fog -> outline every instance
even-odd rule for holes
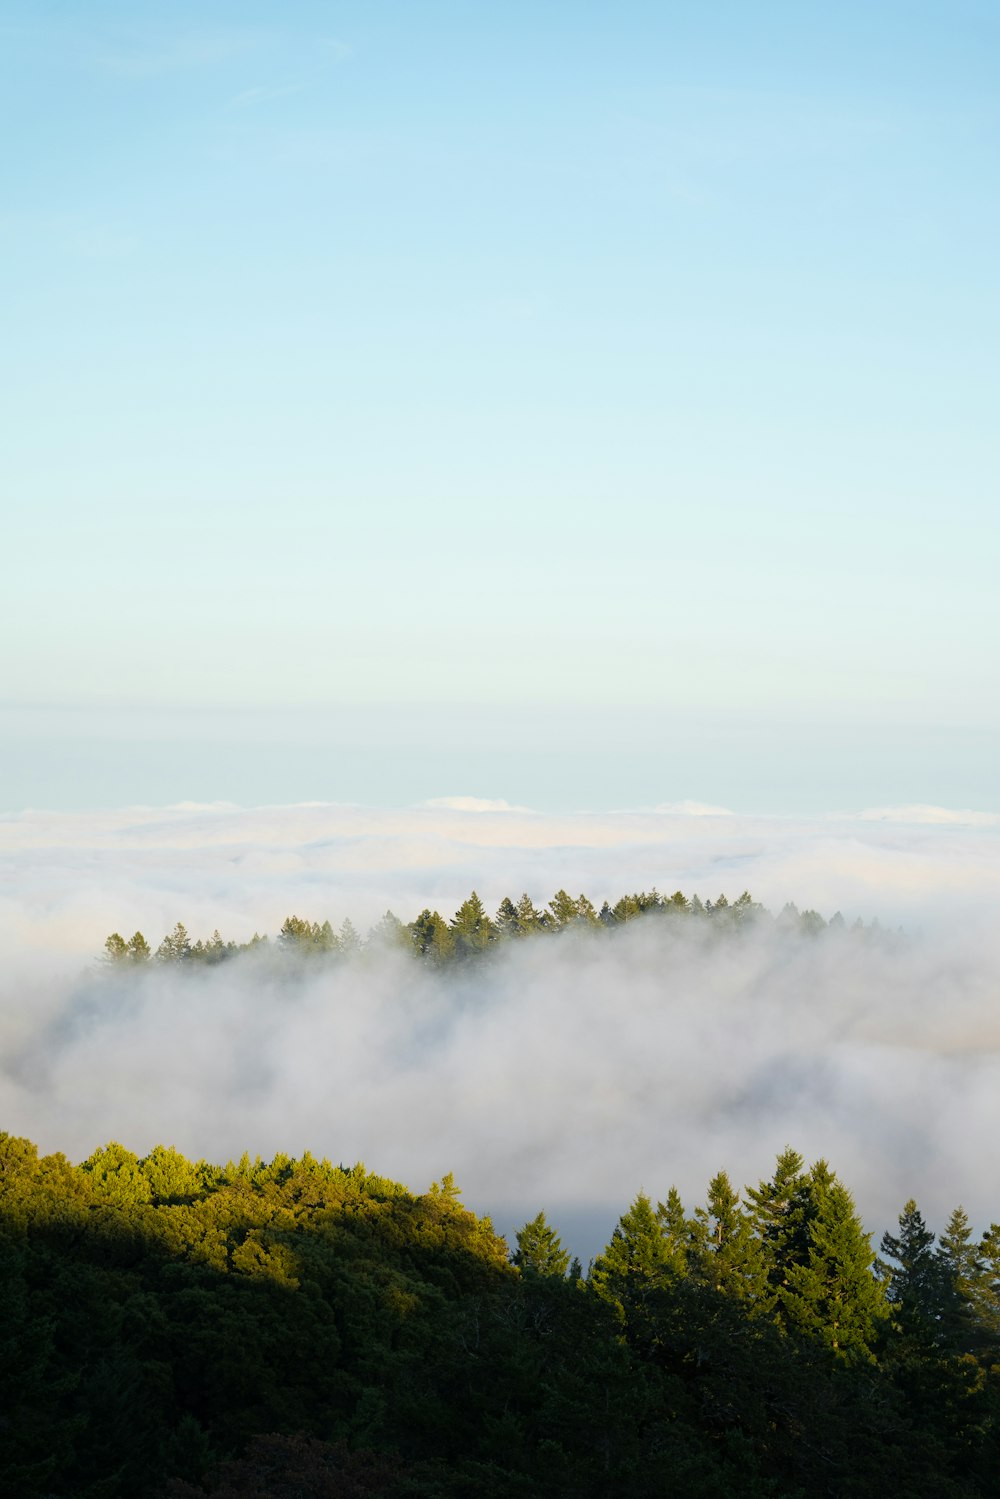
[[[3,977],[0,992],[0,1126],[79,1159],[111,1137],[142,1153],[158,1140],[210,1159],[306,1151],[368,1166],[420,1190],[450,1169],[469,1203],[508,1230],[543,1207],[584,1259],[596,1250],[639,1187],[661,1197],[674,1182],[692,1208],[720,1166],[739,1183],[758,1181],[785,1143],[830,1162],[854,1192],[869,1227],[880,1233],[912,1194],[935,1225],[960,1201],[981,1226],[1000,1215],[993,1160],[1000,1112],[1000,945],[994,913],[1000,890],[1000,828],[994,816],[915,807],[804,822],[741,818],[704,807],[557,819],[466,798],[401,814],[334,807],[145,809],[75,818],[29,814],[3,822]],[[153,968],[125,978],[93,961],[109,931],[142,929],[153,945],[180,918],[195,935],[275,932],[288,912],[366,927],[390,904],[404,920],[428,904],[449,915],[474,885],[489,906],[526,888],[539,905],[561,886],[599,902],[651,884],[710,897],[749,890],[777,912],[786,901],[906,929],[891,939],[831,931],[809,940],[773,921],[720,942],[705,928],[644,919],[614,933],[572,933],[509,944],[475,967],[436,974],[403,955],[369,949],[354,959],[294,966],[251,954],[215,968]]]

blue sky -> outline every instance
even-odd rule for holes
[[[2,192],[5,625],[0,643],[4,805],[84,806],[122,801],[359,799],[390,804],[461,791],[543,805],[628,806],[691,797],[775,812],[906,801],[997,807],[997,352],[1000,342],[997,58],[1000,18],[993,4],[336,5],[48,4],[6,4],[0,26]]]

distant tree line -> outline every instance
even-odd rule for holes
[[[815,910],[801,911],[789,902],[775,918],[747,892],[731,902],[722,894],[714,902],[678,892],[664,897],[655,889],[622,896],[613,906],[606,900],[598,911],[585,894],[574,897],[560,889],[544,907],[536,907],[527,893],[515,902],[505,896],[492,918],[474,890],[449,920],[427,907],[410,923],[404,923],[389,909],[363,940],[349,918],[336,929],[329,920],[314,923],[293,914],[286,918],[275,941],[256,932],[248,942],[225,941],[217,929],[210,938],[192,942],[186,927],[179,922],[154,951],[140,930],[127,940],[116,931],[104,943],[104,959],[112,964],[179,963],[216,964],[243,953],[263,949],[306,956],[352,955],[362,949],[393,948],[407,952],[433,965],[443,966],[472,959],[509,942],[570,931],[599,933],[617,930],[640,918],[700,923],[719,933],[770,924],[808,938],[847,926],[839,911],[828,922]],[[878,935],[881,931],[876,920],[867,927],[858,919],[850,930]]]
[[[418,1196],[362,1167],[284,1156],[211,1165],[159,1145],[143,1158],[112,1142],[78,1165],[0,1133],[0,1266],[5,1294],[0,1343],[0,1491],[28,1499],[362,1499],[454,1499],[532,1495],[562,1499],[906,1494],[931,1499],[996,1495],[1000,1460],[1000,1225],[978,1236],[958,1207],[938,1240],[911,1200],[876,1256],[847,1189],[828,1166],[783,1150],[770,1177],[740,1192],[721,1171],[691,1213],[673,1188],[661,1202],[639,1193],[586,1273],[541,1212],[517,1233],[513,1255],[489,1223],[464,1209],[450,1175]]]

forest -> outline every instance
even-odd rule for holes
[[[117,931],[106,937],[103,959],[110,964],[132,966],[150,962],[216,964],[246,952],[274,952],[308,958],[337,955],[350,956],[364,948],[397,948],[440,968],[462,963],[517,940],[568,933],[609,933],[639,919],[683,922],[717,934],[771,925],[790,935],[813,936],[847,929],[839,911],[828,921],[813,909],[801,911],[789,902],[775,918],[746,891],[731,903],[723,893],[714,901],[677,892],[665,897],[654,889],[620,897],[613,906],[606,900],[598,910],[584,893],[574,898],[561,888],[544,907],[536,907],[527,892],[516,902],[505,896],[492,919],[474,890],[449,921],[428,907],[406,924],[389,909],[363,940],[349,917],[336,930],[329,920],[311,922],[294,915],[286,918],[275,941],[256,932],[248,942],[225,941],[217,929],[210,938],[193,941],[180,921],[154,951],[140,930],[127,940]],[[867,926],[858,918],[850,928],[853,933],[885,940],[893,937],[874,920]]]
[[[5,1293],[0,1370],[0,1491],[33,1499],[340,1499],[468,1496],[636,1496],[989,1495],[997,1492],[1000,1397],[1000,1225],[978,1236],[957,1207],[938,1238],[911,1200],[875,1252],[848,1190],[827,1164],[784,1149],[770,1177],[741,1190],[721,1171],[690,1210],[672,1188],[659,1200],[638,1194],[589,1268],[571,1259],[543,1211],[522,1226],[512,1247],[465,1207],[450,1176],[418,1195],[365,1169],[304,1156],[212,1164],[159,1145],[142,1158],[113,1142],[75,1166],[61,1154],[42,1156],[28,1139],[0,1134],[0,1245]]]

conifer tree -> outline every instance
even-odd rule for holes
[[[526,1273],[543,1276],[565,1277],[570,1267],[570,1255],[562,1246],[559,1236],[546,1220],[545,1215],[543,1211],[516,1232],[517,1248],[511,1257],[512,1263]]]
[[[369,932],[368,945],[373,948],[408,950],[412,945],[407,929],[390,908],[385,913]]]
[[[910,1198],[900,1215],[898,1236],[885,1232],[881,1241],[881,1252],[896,1263],[882,1265],[886,1280],[886,1290],[894,1321],[903,1333],[923,1343],[939,1344],[947,1294],[947,1282],[942,1259],[932,1251],[936,1237],[928,1228],[914,1200]]]
[[[677,1276],[677,1267],[672,1248],[664,1234],[660,1218],[646,1193],[640,1192],[628,1210],[621,1217],[605,1250],[592,1264],[588,1284],[599,1297],[615,1308],[622,1320],[631,1325],[649,1324],[649,1293]]]
[[[171,933],[164,937],[156,953],[156,958],[161,962],[177,963],[190,960],[191,954],[191,943],[186,929],[182,923],[178,922]]]
[[[578,915],[577,902],[563,889],[559,889],[550,901],[549,906],[556,930],[563,930],[575,923]]]
[[[716,1290],[749,1303],[757,1313],[770,1310],[774,1300],[769,1284],[762,1242],[754,1232],[749,1217],[740,1205],[739,1196],[726,1173],[722,1170],[709,1183],[705,1208],[696,1209],[694,1224],[694,1245],[695,1267],[699,1276]]]
[[[128,961],[134,964],[139,964],[147,962],[151,959],[152,953],[149,945],[141,931],[137,930],[128,941],[126,948]]]
[[[481,952],[487,948],[496,936],[495,930],[476,891],[474,890],[456,912],[451,927],[458,953],[466,956]]]
[[[494,919],[493,923],[498,939],[502,940],[522,935],[517,910],[512,900],[508,897],[504,897],[501,901]]]
[[[937,1253],[945,1279],[945,1297],[943,1310],[942,1335],[946,1345],[958,1352],[972,1351],[981,1341],[979,1319],[984,1287],[984,1266],[980,1256],[980,1245],[974,1240],[967,1215],[959,1205],[950,1216],[944,1232],[940,1237]]]
[[[991,1223],[978,1247],[980,1270],[977,1299],[978,1313],[984,1333],[996,1347],[1000,1342],[1000,1224]]]
[[[124,938],[117,931],[110,934],[105,941],[104,945],[105,961],[114,964],[124,963],[128,957],[128,946]]]
[[[678,1276],[685,1274],[688,1267],[688,1260],[692,1249],[693,1225],[686,1217],[678,1189],[672,1185],[669,1190],[666,1202],[657,1203],[656,1214],[666,1251],[665,1263]]]
[[[805,1261],[787,1264],[780,1299],[784,1320],[810,1337],[818,1339],[844,1360],[873,1362],[878,1328],[887,1315],[884,1285],[873,1274],[874,1257],[869,1236],[863,1229],[850,1194],[822,1164],[811,1173],[811,1209],[807,1223],[808,1251]]]
[[[582,925],[592,927],[599,925],[598,915],[592,903],[585,894],[580,894],[576,901],[576,921]]]
[[[516,905],[516,909],[518,928],[518,935],[529,935],[546,929],[550,924],[546,914],[535,907],[531,899],[527,893],[523,893]]]
[[[811,1205],[810,1182],[805,1172],[803,1157],[789,1146],[777,1158],[774,1174],[769,1182],[761,1181],[756,1189],[747,1187],[746,1193],[752,1225],[761,1244],[770,1283],[777,1293],[785,1283],[789,1265],[803,1263],[808,1255],[808,1221]]]
[[[333,943],[343,952],[349,955],[360,950],[361,946],[361,939],[351,920],[345,917],[338,935],[334,937],[332,931],[330,935],[333,939]]]
[[[412,937],[415,950],[419,955],[436,966],[445,965],[452,957],[455,950],[455,937],[448,925],[437,911],[432,912],[426,907],[408,929]]]

